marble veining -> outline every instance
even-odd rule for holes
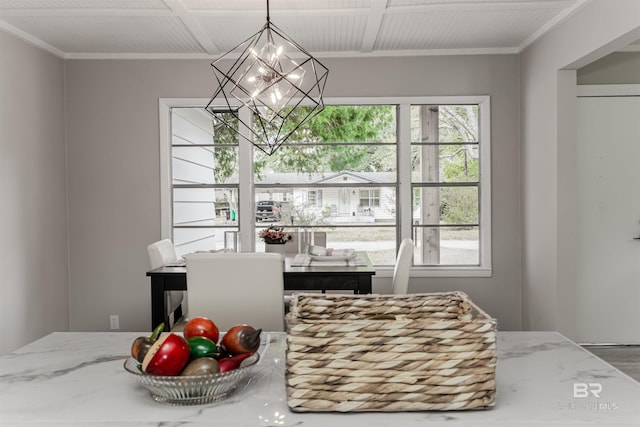
[[[581,347],[600,358],[606,361],[637,381],[640,381],[640,345],[581,345]]]
[[[335,413],[293,413],[287,407],[284,380],[286,338],[284,333],[265,334],[261,351],[263,356],[253,372],[228,399],[216,404],[192,406],[167,406],[153,401],[146,390],[139,386],[123,368],[132,340],[147,333],[54,333],[32,343],[9,355],[0,358],[0,426],[196,426],[207,425],[276,427],[281,426],[323,427],[380,426],[531,426],[579,426],[597,423],[608,426],[640,426],[640,384],[610,365],[555,332],[498,332],[497,398],[495,407],[488,410],[437,412],[370,413],[339,414]]]

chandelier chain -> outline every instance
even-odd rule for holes
[[[267,23],[270,23],[270,19],[269,4],[269,0],[266,1],[267,5],[267,12],[266,19]]]

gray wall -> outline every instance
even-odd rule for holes
[[[65,62],[0,32],[0,113],[2,200],[0,223],[3,241],[0,259],[3,296],[12,302],[1,311],[4,353],[52,330],[108,330],[108,314],[120,314],[122,330],[148,330],[150,316],[146,245],[160,237],[158,97],[208,97],[215,88],[208,61],[77,60]],[[640,38],[640,2],[633,0],[592,0],[549,33],[528,47],[521,55],[324,60],[332,71],[326,96],[461,95],[488,95],[492,96],[493,184],[493,278],[414,278],[410,284],[413,291],[464,290],[499,321],[501,329],[556,329],[571,335],[575,314],[574,240],[575,144],[574,128],[576,70]],[[387,291],[390,279],[378,278],[374,290]],[[607,26],[599,25],[606,15]]]
[[[640,52],[614,52],[577,70],[577,81],[579,85],[616,84],[640,84]]]
[[[576,143],[576,70],[640,38],[640,2],[633,0],[591,0],[551,31],[537,40],[521,54],[521,116],[523,240],[522,256],[523,328],[537,330],[557,330],[571,337],[575,336],[576,308],[576,231],[575,227],[577,182],[575,161]]]
[[[160,237],[160,220],[158,98],[208,98],[215,89],[213,76],[208,61],[186,60],[74,60],[66,62],[67,141],[68,159],[70,285],[70,330],[108,330],[110,314],[119,314],[121,328],[125,330],[147,330],[150,326],[150,302],[149,279],[144,275],[148,265],[145,246]],[[464,95],[490,95],[492,104],[493,240],[493,278],[416,278],[411,281],[411,291],[464,290],[487,311],[498,318],[501,329],[519,329],[521,325],[520,263],[519,104],[519,61],[516,55],[456,56],[409,58],[332,59],[322,60],[331,71],[326,93],[327,97],[374,96]],[[374,281],[374,291],[382,292],[389,289],[390,278],[379,278]]]
[[[64,90],[63,61],[0,30],[0,282],[2,297],[0,354],[4,354],[52,331],[68,329],[68,300],[64,118]]]

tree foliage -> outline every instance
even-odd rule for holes
[[[254,172],[259,179],[268,171],[277,172],[315,173],[349,171],[357,172],[370,171],[389,171],[395,169],[395,147],[357,144],[361,142],[395,142],[395,119],[394,106],[327,106],[321,113],[293,132],[286,142],[271,157],[257,150],[254,160]],[[217,183],[226,182],[237,168],[237,149],[217,146],[214,151],[215,165],[214,175]],[[219,123],[214,123],[214,143],[219,144],[237,144],[237,135],[235,131]],[[307,113],[306,107],[300,107],[291,113],[294,119],[298,119]],[[282,132],[291,132],[293,125],[285,122]]]
[[[387,171],[395,168],[395,156],[389,156],[389,152],[393,153],[394,148],[390,146],[378,146],[353,143],[370,142],[395,142],[395,116],[393,107],[387,106],[327,106],[323,111],[300,128],[294,131],[284,145],[273,155],[264,159],[264,166],[275,172],[288,172],[309,173],[351,171],[355,172],[370,171]],[[298,114],[306,114],[303,109]]]
[[[445,180],[455,182],[476,181],[478,177],[478,146],[474,144],[463,144],[467,142],[478,142],[478,111],[477,106],[439,106],[439,138],[440,142],[457,143],[462,145],[443,145],[440,152],[440,160],[443,164],[442,170]]]
[[[213,172],[216,183],[224,183],[234,174],[238,167],[238,156],[236,131],[223,124],[212,119],[212,144],[221,144],[213,148],[214,158],[214,167]],[[229,122],[233,123],[230,112],[226,118]],[[223,145],[229,145],[227,148]]]
[[[453,183],[476,182],[479,178],[479,162],[478,133],[478,107],[474,105],[425,105],[412,108],[412,141],[427,141],[434,144],[425,148],[415,147],[412,151],[412,167],[419,172],[423,166],[430,163],[431,156],[437,156],[437,161],[439,176],[430,178],[446,183]],[[462,187],[452,187],[442,186],[439,191],[439,211],[435,214],[439,215],[441,221],[446,224],[467,224],[478,223],[478,198],[476,186]],[[436,113],[438,127],[437,136],[431,136],[431,141],[423,137],[422,115],[425,109]],[[415,192],[414,206],[420,206],[421,192]],[[424,216],[435,212],[423,212]],[[437,205],[432,209],[438,209]]]
[[[439,141],[450,143],[460,143],[460,145],[442,145],[440,152],[441,171],[445,182],[472,182],[478,180],[478,145],[465,143],[478,141],[478,111],[477,106],[439,106]],[[441,189],[441,213],[443,222],[453,224],[478,223],[478,196],[476,187],[461,188],[449,187]]]

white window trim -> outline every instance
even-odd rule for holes
[[[390,104],[399,105],[399,115],[407,115],[411,105],[443,105],[478,104],[480,111],[479,118],[480,148],[480,266],[417,266],[412,268],[411,277],[488,277],[492,276],[491,241],[491,120],[490,95],[481,96],[442,96],[394,97],[324,98],[325,105],[359,105]],[[171,238],[171,220],[172,210],[170,145],[171,147],[171,107],[195,107],[204,108],[211,99],[205,98],[159,98],[160,161],[161,231],[162,238]],[[411,185],[399,185],[406,182],[411,183],[411,156],[410,123],[401,120],[397,135],[398,145],[398,213],[399,239],[412,236],[412,209],[403,209],[402,206],[411,206]],[[252,153],[250,145],[240,143],[239,154],[241,167],[240,174],[240,211],[252,212],[251,197],[243,197],[242,194],[253,194]],[[240,244],[244,251],[253,251],[255,247],[253,233],[240,232]],[[253,230],[252,215],[240,215],[239,230]],[[393,272],[392,267],[377,267],[376,272],[377,277],[391,277]]]

